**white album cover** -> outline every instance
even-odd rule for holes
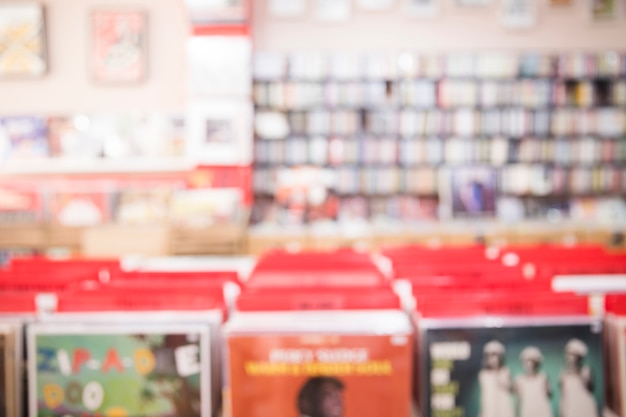
[[[189,104],[187,115],[187,156],[200,164],[229,165],[245,165],[252,163],[252,153],[253,131],[252,127],[253,107],[250,100],[224,99],[194,101]]]

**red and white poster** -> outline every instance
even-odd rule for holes
[[[137,82],[143,80],[146,74],[147,54],[147,18],[145,13],[141,11],[95,11],[93,15],[93,25],[92,29],[93,45],[92,61],[93,75],[96,81],[103,82]]]

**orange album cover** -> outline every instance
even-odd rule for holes
[[[228,341],[229,359],[229,385],[224,396],[231,401],[226,407],[236,417],[378,417],[382,416],[409,417],[411,413],[412,343],[410,335],[358,336],[329,335],[325,336],[265,334],[256,336],[231,336]]]

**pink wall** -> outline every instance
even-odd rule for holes
[[[591,24],[585,14],[585,2],[591,0],[573,0],[572,8],[560,9],[549,8],[548,0],[538,0],[538,25],[530,31],[511,31],[501,27],[498,20],[500,0],[492,0],[491,6],[467,10],[454,5],[454,0],[443,0],[442,14],[433,20],[417,20],[406,16],[403,12],[405,0],[395,0],[395,4],[390,10],[380,13],[369,13],[356,10],[356,0],[353,0],[353,16],[347,24],[318,23],[314,20],[310,9],[306,17],[290,20],[270,17],[266,7],[269,0],[254,0],[256,11],[254,31],[257,48],[278,50],[309,49],[322,49],[350,50],[367,48],[371,50],[393,48],[419,51],[490,50],[527,49],[535,50],[584,49],[592,50],[616,48],[626,50],[626,23]],[[308,0],[310,6],[314,0]]]
[[[49,73],[40,79],[0,80],[0,114],[23,114],[121,110],[161,110],[166,111],[182,109],[185,97],[184,40],[187,32],[185,16],[180,0],[42,0],[46,6],[49,64]],[[140,84],[111,87],[97,84],[91,79],[88,52],[90,48],[90,12],[97,7],[103,7],[108,9],[137,7],[147,11],[150,36],[148,42],[149,53],[148,78]]]
[[[134,110],[181,110],[185,101],[185,66],[184,41],[187,34],[186,22],[181,0],[42,0],[47,9],[49,56],[50,71],[44,78],[28,80],[0,80],[0,114],[58,113],[79,111]],[[592,24],[585,19],[583,0],[573,0],[575,4],[570,10],[550,10],[546,0],[540,0],[538,27],[530,31],[512,32],[499,27],[498,19],[498,2],[484,9],[464,10],[455,7],[452,0],[445,0],[443,15],[433,20],[413,20],[402,14],[402,0],[396,0],[392,10],[378,14],[355,11],[348,24],[323,24],[315,22],[311,16],[290,20],[271,18],[267,12],[267,0],[253,0],[255,8],[254,35],[257,49],[283,50],[310,49],[362,50],[401,49],[428,51],[475,49],[503,50],[509,48],[539,50],[574,49],[626,49],[626,23],[608,24]],[[136,7],[144,8],[149,14],[149,73],[146,81],[136,85],[111,87],[96,84],[90,79],[88,66],[89,36],[89,12],[97,7]]]

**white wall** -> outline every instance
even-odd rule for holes
[[[187,34],[186,20],[181,0],[42,0],[46,8],[48,55],[49,72],[43,77],[35,79],[22,79],[0,80],[0,114],[60,114],[77,111],[146,110],[174,111],[183,108],[185,96],[184,41]],[[91,80],[89,63],[90,37],[90,12],[99,7],[109,9],[138,7],[148,12],[149,38],[149,58],[147,79],[143,83],[116,86],[100,85]]]
[[[491,50],[527,49],[534,50],[591,49],[626,49],[626,22],[593,24],[585,16],[585,2],[590,0],[573,0],[572,8],[558,9],[550,8],[547,0],[538,0],[538,25],[531,30],[513,31],[502,28],[498,22],[500,0],[492,0],[492,5],[482,8],[470,9],[457,7],[452,0],[442,0],[443,8],[441,15],[433,20],[418,20],[408,17],[404,12],[405,0],[394,0],[395,5],[390,10],[379,13],[363,12],[356,9],[356,0],[353,0],[353,17],[347,24],[316,23],[312,15],[313,0],[308,0],[309,8],[307,16],[294,20],[271,18],[267,10],[268,0],[254,0],[255,9],[254,32],[257,48],[278,50],[309,49],[323,49],[350,50],[367,48],[373,50],[390,48],[420,51]]]

